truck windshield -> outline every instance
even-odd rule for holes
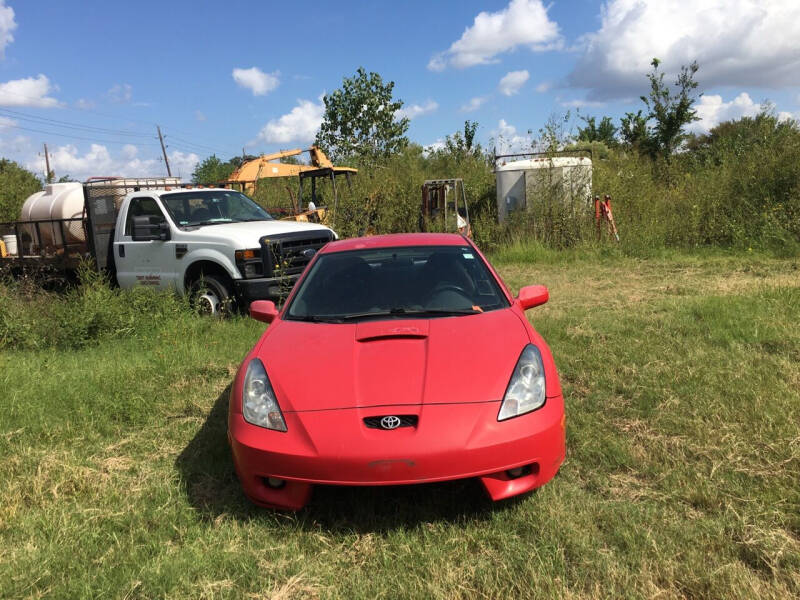
[[[253,201],[242,193],[230,190],[194,190],[183,192],[162,195],[161,199],[174,222],[181,227],[186,227],[236,222],[271,220],[271,216]]]
[[[408,246],[329,253],[319,256],[304,279],[287,311],[287,319],[317,322],[352,322],[377,319],[431,318],[475,314],[507,307],[508,302],[497,281],[479,256],[468,246]]]

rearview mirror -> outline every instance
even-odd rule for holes
[[[526,310],[546,303],[549,299],[549,292],[547,286],[538,285],[533,286],[528,286],[521,288],[517,297],[517,300],[523,310]]]
[[[278,311],[273,301],[258,300],[251,302],[249,309],[250,315],[253,319],[264,322],[269,324],[274,321],[278,314]]]
[[[170,239],[170,231],[167,223],[164,219],[157,216],[148,215],[142,216],[134,216],[132,224],[132,237],[133,241],[166,241]]]

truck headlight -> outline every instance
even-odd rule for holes
[[[258,358],[253,358],[248,365],[243,384],[242,399],[242,412],[245,420],[251,424],[270,429],[283,432],[287,431],[287,427],[265,369],[262,363]]]
[[[523,350],[517,362],[508,386],[497,418],[501,421],[527,413],[537,409],[545,404],[545,380],[544,367],[539,349],[534,344],[528,344]]]
[[[253,249],[235,250],[235,259],[236,265],[240,272],[243,278],[247,279],[263,276],[263,266],[261,258],[261,252],[260,248]]]

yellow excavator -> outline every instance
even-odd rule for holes
[[[335,166],[322,150],[316,146],[305,149],[292,149],[264,155],[244,163],[232,173],[228,180],[222,183],[224,187],[237,188],[250,195],[255,194],[259,180],[264,178],[299,177],[300,185],[297,199],[289,191],[295,213],[285,219],[301,221],[328,222],[327,208],[316,208],[316,179],[322,177],[331,180],[334,196],[334,215],[338,200],[336,189],[336,176],[344,175],[349,183],[351,177],[359,173],[356,168]],[[310,164],[291,164],[276,162],[282,158],[299,155],[308,151],[310,158]],[[303,182],[306,178],[311,180],[311,197],[310,204],[304,212],[302,208]]]

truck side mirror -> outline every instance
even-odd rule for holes
[[[133,241],[166,241],[170,239],[170,231],[168,223],[161,217],[153,215],[145,215],[143,216],[134,216],[132,224],[132,237]]]
[[[517,297],[517,301],[523,310],[526,310],[546,303],[549,299],[549,292],[547,286],[538,285],[533,286],[528,286],[521,288]]]
[[[259,300],[251,302],[249,309],[250,315],[253,319],[267,323],[272,323],[278,315],[278,311],[273,301]]]

